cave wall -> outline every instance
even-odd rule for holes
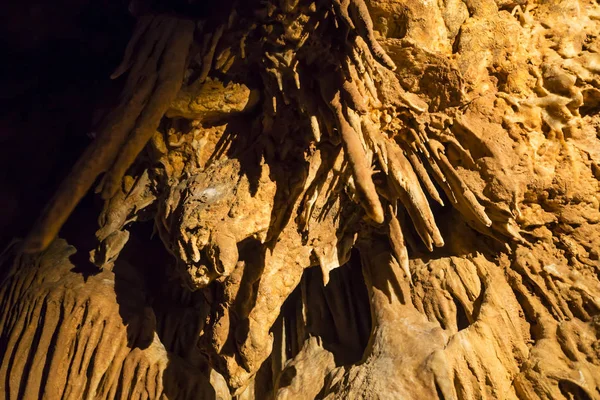
[[[599,257],[600,177],[598,46],[600,6],[595,1],[322,1],[250,2],[232,10],[226,2],[212,15],[204,7],[135,3],[130,9],[138,18],[122,62],[112,76],[121,94],[100,115],[90,144],[68,174],[46,167],[43,171],[62,183],[24,242],[12,242],[2,255],[3,277],[0,294],[0,388],[7,398],[295,398],[592,399],[600,397]],[[12,212],[6,223],[15,233],[27,231],[29,221]],[[108,88],[86,92],[87,99],[111,98]],[[7,192],[8,203],[30,192],[21,187]],[[22,202],[21,213],[33,213],[39,202]],[[66,104],[84,93],[78,86],[63,100]],[[74,120],[59,112],[61,125]],[[72,164],[65,156],[57,165]]]

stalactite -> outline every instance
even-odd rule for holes
[[[323,80],[321,83],[321,91],[324,101],[329,104],[331,109],[335,116],[337,126],[339,130],[353,175],[359,192],[360,201],[365,203],[363,205],[367,214],[377,223],[382,223],[384,219],[383,209],[379,199],[371,176],[372,171],[366,159],[366,155],[357,133],[350,125],[345,117],[340,99],[340,92],[335,92],[330,83]]]
[[[392,250],[399,264],[402,268],[408,279],[412,284],[412,279],[410,271],[408,253],[401,228],[392,206],[390,204],[388,211],[390,217],[389,228],[389,237]]]
[[[136,126],[129,136],[110,169],[105,176],[102,185],[102,197],[107,200],[114,195],[126,171],[155,132],[162,117],[165,113],[181,87],[188,52],[193,36],[194,26],[192,22],[187,21],[175,22],[177,24],[172,33],[167,33],[168,37],[165,51],[162,55],[162,62],[157,73],[157,82],[152,94],[140,116],[136,122]]]
[[[389,177],[395,190],[401,201],[407,209],[421,238],[430,251],[433,249],[432,245],[439,247],[443,246],[444,242],[438,229],[429,205],[416,176],[409,162],[396,145],[388,141],[387,148],[390,155],[389,162],[390,173]]]

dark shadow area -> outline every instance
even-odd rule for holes
[[[600,96],[597,91],[591,90],[583,90],[583,102],[584,106],[580,108],[581,117],[589,116],[593,116],[600,112]]]
[[[94,138],[94,127],[115,104],[126,76],[112,82],[108,77],[120,62],[135,22],[128,9],[130,0],[85,0],[46,2],[34,0],[7,4],[0,18],[0,42],[7,61],[2,64],[0,103],[3,110],[0,120],[0,249],[4,249],[13,237],[25,237],[45,205],[77,159]],[[173,261],[158,238],[152,238],[152,223],[131,225],[131,238],[114,266],[115,288],[120,315],[127,327],[128,345],[134,348],[148,349],[156,333],[176,363],[170,363],[164,376],[165,394],[170,398],[215,398],[214,391],[207,381],[193,375],[199,371],[208,376],[208,364],[197,348],[196,344],[210,310],[210,302],[202,291],[190,292],[168,273]],[[102,201],[91,191],[82,200],[59,234],[78,249],[69,259],[75,267],[69,272],[88,277],[101,272],[89,260],[89,253],[97,244],[95,234]],[[157,10],[167,4],[170,13],[200,16],[215,15],[230,9],[231,1],[226,0],[216,6],[210,3],[190,11],[186,1],[170,2],[158,1],[144,2],[152,10]],[[259,175],[248,167],[258,165],[253,158],[243,159],[244,169],[255,188]],[[251,301],[257,280],[252,277],[245,297]],[[142,3],[133,1],[133,12],[143,13],[149,9],[135,9]]]
[[[470,326],[471,322],[469,317],[464,307],[460,301],[455,297],[457,296],[451,295],[456,308],[456,320],[458,332],[459,331],[463,330]]]
[[[128,1],[88,0],[48,2],[32,0],[6,4],[0,17],[0,45],[5,60],[0,67],[0,107],[2,111],[0,118],[0,233],[0,248],[14,237],[23,237],[37,218],[42,208],[85,147],[89,144],[94,121],[111,106],[120,89],[121,81],[110,81],[109,75],[119,62],[133,26],[133,20],[127,10]]]
[[[84,279],[92,275],[99,273],[100,269],[90,261],[90,251],[97,247],[98,242],[94,234],[98,228],[97,217],[102,209],[102,200],[97,197],[93,192],[89,192],[81,201],[76,208],[61,230],[59,236],[67,239],[69,243],[75,247],[77,251],[68,258],[74,266],[72,272],[83,274]]]
[[[129,11],[130,0],[79,0],[50,2],[37,0],[6,3],[0,16],[0,46],[5,59],[0,68],[0,108],[0,251],[7,247],[13,238],[25,236],[60,183],[80,155],[93,139],[95,126],[116,103],[125,77],[112,81],[109,77],[121,60],[135,22]],[[152,224],[141,224],[132,228],[135,232],[115,267],[115,289],[122,319],[127,325],[129,346],[143,348],[149,347],[156,331],[173,357],[180,357],[177,368],[169,364],[164,376],[165,393],[169,397],[195,398],[197,394],[209,394],[202,398],[215,398],[214,391],[207,381],[192,376],[202,364],[190,358],[181,359],[183,342],[198,332],[184,328],[190,324],[179,311],[199,296],[175,296],[183,305],[162,295],[167,291],[163,286],[178,285],[165,277],[166,265],[171,260],[158,239],[151,239]],[[78,251],[68,258],[74,264],[70,272],[87,278],[100,272],[89,260],[89,252],[98,244],[94,234],[98,227],[97,218],[102,208],[102,201],[91,191],[84,197],[60,232]],[[2,272],[9,271],[13,250],[4,255]],[[172,329],[175,333],[166,332],[169,320],[179,318],[182,322]],[[42,372],[45,378],[51,373],[48,363]],[[55,335],[51,340],[50,349],[57,340]]]
[[[130,240],[123,250],[113,269],[115,276],[115,289],[120,315],[127,327],[128,345],[133,348],[146,349],[152,344],[155,334],[168,352],[169,362],[163,376],[164,393],[169,398],[192,398],[213,399],[217,397],[208,379],[210,372],[208,361],[200,352],[197,343],[210,309],[201,291],[191,292],[183,286],[180,279],[172,274],[174,259],[167,251],[158,236],[153,234],[153,222],[132,224],[129,228],[131,233]]]
[[[295,357],[301,350],[304,340],[311,336],[317,336],[321,338],[324,348],[332,352],[337,365],[349,365],[360,361],[368,343],[371,327],[371,319],[367,288],[364,281],[359,255],[357,251],[353,251],[350,261],[346,264],[330,272],[330,280],[327,286],[323,286],[322,271],[316,267],[305,269],[301,282],[283,305],[281,314],[285,322],[286,341],[285,346],[287,359]],[[298,318],[303,314],[307,317],[305,322]],[[304,331],[303,337],[297,334]]]
[[[558,385],[561,392],[566,399],[571,400],[591,400],[593,397],[589,394],[580,386],[573,382],[569,380],[564,379],[559,381]]]
[[[435,387],[436,391],[437,397],[439,400],[445,400],[445,396],[444,396],[442,391],[437,381],[438,380],[434,380]]]
[[[198,292],[203,294],[207,304],[207,315],[204,319],[210,318],[210,323],[202,333],[198,332],[199,343],[198,347],[205,355],[214,369],[225,376],[228,369],[223,356],[234,357],[240,365],[244,362],[238,352],[239,346],[243,344],[249,333],[249,324],[248,315],[256,303],[257,290],[264,267],[265,250],[259,240],[255,238],[248,238],[238,244],[239,260],[237,268],[241,268],[240,276],[235,279],[236,283],[230,283],[235,288],[231,294],[235,297],[229,297],[225,290],[224,286],[217,282]],[[221,334],[213,331],[220,323],[220,318],[224,318],[226,322],[228,331],[219,354],[215,354],[212,340]],[[224,309],[224,305],[228,305],[227,311]],[[270,364],[266,360],[263,364]]]

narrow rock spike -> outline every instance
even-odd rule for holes
[[[408,254],[400,224],[394,212],[392,205],[388,205],[388,211],[390,216],[389,227],[389,238],[393,253],[401,267],[404,271],[412,286],[412,277],[410,271]]]
[[[394,143],[387,141],[387,149],[390,172],[388,176],[401,201],[407,209],[408,212],[415,225],[416,230],[430,251],[432,251],[432,242],[436,247],[440,247],[445,244],[438,228],[426,197],[419,183],[418,179],[409,162],[399,147]]]
[[[473,216],[478,221],[487,227],[491,226],[492,222],[485,212],[485,208],[481,206],[473,193],[460,178],[446,157],[444,153],[439,154],[441,167],[444,171],[448,181],[456,197],[457,202],[456,207],[464,214]]]
[[[387,54],[375,37],[373,25],[368,8],[363,0],[352,0],[352,4],[356,7],[357,18],[362,24],[363,32],[361,32],[365,37],[368,45],[375,57],[383,64],[392,71],[396,69],[396,66],[392,60]]]
[[[404,149],[411,164],[416,174],[419,178],[430,196],[437,202],[442,206],[444,206],[444,203],[439,194],[436,188],[424,166],[417,154],[415,154],[407,145]]]
[[[131,59],[135,49],[139,44],[140,38],[144,36],[147,32],[148,28],[153,20],[153,16],[144,16],[139,18],[133,33],[132,37],[128,43],[121,63],[110,76],[111,79],[116,79],[126,72],[130,68],[133,63]]]
[[[333,0],[333,3],[335,11],[343,21],[347,24],[348,28],[354,30],[355,28],[353,21],[350,17],[348,8],[352,0]]]
[[[320,80],[320,88],[324,100],[330,107],[335,116],[336,122],[341,135],[343,145],[348,161],[350,165],[360,200],[368,216],[377,223],[383,223],[384,219],[384,212],[372,179],[372,171],[368,161],[358,134],[351,126],[344,115],[341,100],[341,92],[334,87],[336,80],[330,76],[326,76]]]
[[[158,73],[158,81],[154,91],[148,103],[139,118],[134,129],[105,178],[102,193],[104,199],[110,198],[116,191],[126,171],[155,132],[163,116],[179,90],[182,84],[186,61],[190,46],[193,39],[194,25],[192,21],[179,21],[173,33],[162,59],[163,62]]]

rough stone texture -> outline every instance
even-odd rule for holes
[[[128,72],[122,106],[107,116],[103,131],[75,167],[22,248],[6,250],[0,325],[0,386],[8,398],[44,396],[48,398],[295,398],[600,399],[600,119],[600,57],[598,44],[600,5],[592,0],[452,0],[435,2],[416,0],[283,0],[245,4],[207,21],[192,14],[195,24],[177,14],[141,16],[117,75]],[[107,171],[99,188],[105,201],[92,260],[99,270],[87,279],[67,260],[72,249],[54,235],[73,207],[102,171]],[[157,242],[138,242],[132,223],[150,220],[173,261],[144,264],[142,252]]]

